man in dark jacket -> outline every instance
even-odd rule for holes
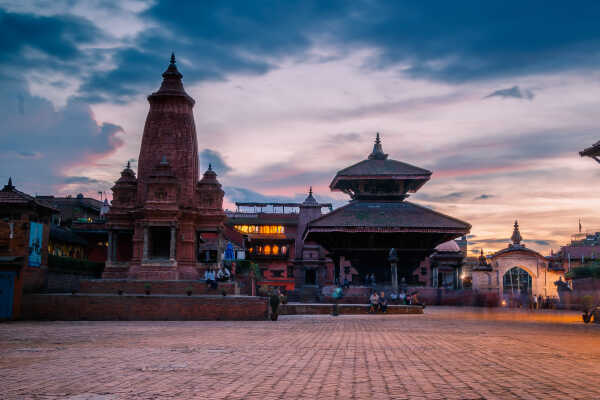
[[[271,315],[271,320],[275,322],[278,318],[278,308],[280,303],[280,299],[279,294],[277,291],[273,291],[270,296],[270,304],[272,312]]]

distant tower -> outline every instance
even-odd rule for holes
[[[220,237],[225,216],[222,206],[224,193],[211,166],[199,182],[198,148],[193,113],[194,100],[185,92],[176,63],[173,53],[169,65],[162,75],[163,80],[159,90],[148,96],[150,107],[145,124],[138,161],[138,178],[128,164],[113,188],[113,203],[107,215],[107,227],[109,231],[109,246],[104,278],[156,279],[199,279],[198,243],[210,236],[218,247],[222,241]],[[221,248],[214,248],[220,254]]]

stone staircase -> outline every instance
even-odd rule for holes
[[[288,293],[287,298],[288,296],[288,302],[313,303],[319,303],[321,300],[321,289],[318,287],[302,287],[304,288],[297,289]]]

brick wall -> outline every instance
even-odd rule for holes
[[[193,295],[216,294],[220,294],[224,291],[229,295],[235,294],[235,284],[230,282],[219,282],[217,289],[208,288],[205,282],[199,281],[185,281],[181,280],[175,281],[140,281],[113,279],[94,279],[90,280],[81,280],[79,291],[83,293],[110,294],[114,294],[121,290],[126,294],[145,294],[145,286],[148,282],[151,286],[151,294],[185,295],[188,287],[191,287]]]
[[[122,295],[35,294],[22,297],[21,319],[28,320],[263,320],[267,318],[268,312],[267,299],[255,297],[241,296],[208,296]]]

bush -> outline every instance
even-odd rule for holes
[[[575,268],[571,271],[566,274],[567,278],[575,279],[586,278],[600,278],[600,263],[596,262],[592,262],[584,265],[580,267]]]

